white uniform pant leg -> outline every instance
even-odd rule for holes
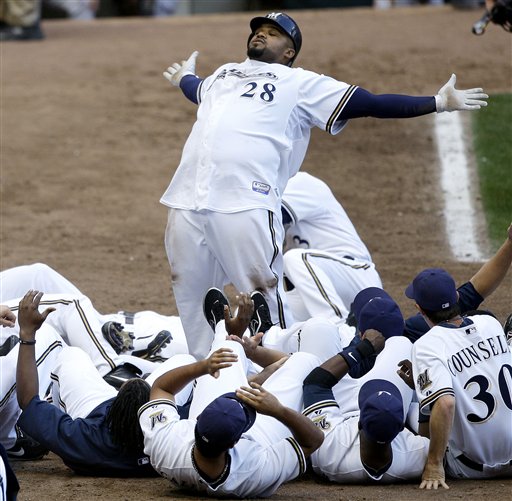
[[[206,227],[206,234],[207,240],[230,281],[238,291],[243,292],[261,291],[267,301],[273,323],[285,327],[293,324],[293,318],[287,304],[283,284],[283,273],[282,244],[284,236],[284,231],[280,217],[276,217],[271,211],[260,209],[254,209],[241,212],[231,213],[208,212],[208,223]]]
[[[171,270],[173,292],[187,341],[189,352],[199,360],[203,359],[209,351],[213,340],[213,333],[203,314],[203,301],[206,291],[211,287],[216,287],[222,290],[227,283],[226,275],[215,257],[214,253],[206,239],[204,229],[206,217],[204,212],[189,211],[170,208],[165,237],[165,246]]]
[[[241,344],[235,341],[226,340],[226,333],[224,320],[217,324],[215,338],[208,356],[219,348],[226,347],[232,349],[238,356],[238,360],[230,367],[219,370],[219,376],[216,378],[208,374],[197,378],[189,414],[189,418],[196,418],[209,403],[219,396],[229,392],[233,392],[241,386],[248,386],[247,378],[248,362]]]
[[[186,354],[178,354],[159,364],[155,364],[157,366],[151,374],[145,379],[151,387],[156,379],[172,369],[196,362],[196,360],[192,355]],[[175,401],[177,405],[184,405],[187,401],[193,389],[193,382],[191,382],[175,395]]]
[[[322,318],[316,317],[305,322],[298,336],[298,351],[314,354],[319,359],[321,364],[341,351],[343,347],[341,341],[338,327],[330,321]]]
[[[49,315],[46,322],[54,327],[61,335],[68,345],[78,347],[87,353],[101,375],[105,375],[115,368],[123,363],[110,344],[104,337],[101,331],[102,324],[90,300],[85,296],[45,294],[41,301],[40,312],[49,306],[53,306],[57,309]]]
[[[262,343],[264,347],[280,351],[289,354],[297,352],[299,345],[299,334],[305,322],[296,322],[290,327],[284,329],[276,325],[272,326],[265,334],[262,339]]]
[[[65,347],[59,354],[51,376],[53,381],[53,403],[67,413],[74,419],[79,418],[84,418],[101,403],[117,395],[117,389],[106,383],[94,365],[88,354],[79,348],[73,347]]]
[[[275,372],[267,379],[263,385],[264,388],[275,396],[282,404],[300,413],[303,408],[303,381],[308,374],[321,363],[317,356],[308,353],[295,353]],[[271,445],[284,438],[292,436],[292,433],[288,427],[273,417],[258,413],[254,424],[245,435],[259,443]]]
[[[325,252],[312,249],[292,249],[284,254],[284,273],[296,288],[291,293],[300,296],[301,302],[293,301],[293,305],[305,308],[306,311],[297,312],[297,316],[321,317],[327,318],[336,323],[344,323],[350,310],[350,306],[358,292],[370,286],[382,287],[382,283],[373,263],[345,258],[340,258]]]
[[[47,265],[42,263],[36,263],[34,264],[21,266],[8,269],[0,272],[0,302],[16,298],[22,298],[30,289],[40,291],[49,294],[63,294],[61,293],[81,295],[80,290],[74,286],[71,282]]]
[[[17,401],[16,384],[16,371],[19,345],[13,348],[7,355],[0,357],[0,441],[6,449],[13,447],[16,441],[16,433],[14,427],[21,412]],[[39,384],[39,397],[44,397],[51,383],[50,374],[55,364],[57,357],[63,346],[62,339],[52,327],[43,324],[36,334],[35,354]]]
[[[0,500],[5,501],[3,500],[7,500],[7,478],[5,465],[2,457],[0,455]]]

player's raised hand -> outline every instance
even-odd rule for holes
[[[8,306],[4,305],[0,305],[0,325],[3,327],[14,327],[16,319],[15,315]]]
[[[450,112],[464,110],[477,110],[488,105],[486,101],[485,101],[489,96],[483,92],[483,88],[477,88],[461,90],[455,89],[456,75],[452,74],[448,82],[440,89],[435,97],[436,103],[436,110],[438,113],[446,111]]]
[[[383,349],[385,345],[385,339],[384,335],[380,332],[374,329],[368,329],[363,333],[361,335],[361,339],[366,340],[370,342],[376,354],[380,353]]]
[[[232,318],[228,307],[224,307],[224,316],[226,329],[229,335],[237,336],[241,338],[248,327],[254,310],[254,305],[249,293],[241,293],[236,298],[238,303],[237,312],[235,317]]]
[[[186,75],[195,75],[195,70],[196,60],[198,55],[198,51],[194,51],[187,60],[184,60],[179,63],[174,63],[163,72],[163,76],[174,86],[179,86],[182,78]]]
[[[433,489],[436,490],[440,487],[443,487],[445,489],[449,489],[449,487],[445,481],[445,473],[444,468],[442,463],[434,463],[427,461],[422,476],[422,480],[419,489],[425,489],[429,490]]]
[[[398,364],[399,370],[398,368],[397,373],[404,382],[413,390],[415,389],[413,376],[412,365],[412,361],[406,359],[399,362]]]
[[[219,377],[221,369],[229,367],[238,360],[238,355],[228,348],[220,348],[212,353],[205,361],[207,365],[207,373],[211,375],[215,378]]]
[[[24,336],[34,337],[36,332],[41,326],[51,312],[55,311],[55,308],[51,307],[47,308],[42,313],[38,310],[43,293],[35,290],[29,290],[19,303],[19,309],[18,320],[20,327],[20,338],[27,340]]]

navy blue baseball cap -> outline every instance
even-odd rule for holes
[[[242,434],[252,427],[256,418],[256,410],[241,401],[234,392],[230,392],[218,397],[209,404],[201,413],[198,417],[195,432],[196,443],[200,451],[208,453],[217,454],[232,447],[240,438]]]
[[[414,300],[423,309],[436,312],[445,310],[457,304],[458,296],[455,281],[447,271],[440,268],[430,268],[424,270],[417,275],[409,286],[405,289],[405,295],[409,298]]]
[[[355,297],[353,301],[351,306],[351,310],[355,317],[358,326],[359,324],[359,317],[361,309],[370,301],[376,298],[384,298],[392,300],[391,296],[385,291],[381,288],[375,287],[369,287],[360,291]]]
[[[393,336],[403,335],[404,329],[404,319],[399,307],[394,300],[380,297],[376,297],[363,306],[359,312],[358,325],[360,332],[363,333],[369,329],[374,329],[380,332],[386,339]]]
[[[359,424],[368,439],[381,444],[390,443],[404,427],[404,417],[403,402],[401,394],[397,387],[388,381],[380,379],[377,379],[366,382],[361,386],[358,397],[360,413],[360,420]]]

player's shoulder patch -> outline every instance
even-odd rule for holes
[[[423,392],[429,387],[433,384],[429,376],[428,369],[425,369],[425,371],[417,376],[417,384],[419,387],[421,392]]]

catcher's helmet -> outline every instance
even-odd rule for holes
[[[291,39],[293,43],[295,51],[295,54],[293,58],[290,62],[290,66],[296,58],[301,48],[302,42],[302,37],[301,32],[296,22],[291,17],[286,14],[277,12],[272,12],[263,17],[255,17],[250,22],[251,34],[249,35],[248,44],[255,32],[262,24],[274,24],[288,35]]]

